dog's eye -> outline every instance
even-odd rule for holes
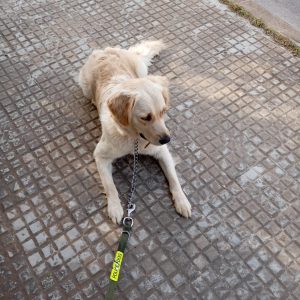
[[[152,119],[152,115],[150,113],[145,117],[141,117],[142,120],[147,121],[151,121]]]

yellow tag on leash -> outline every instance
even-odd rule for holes
[[[122,263],[124,253],[120,251],[117,251],[115,256],[111,272],[110,277],[111,280],[116,282],[117,281],[118,281],[120,271]]]

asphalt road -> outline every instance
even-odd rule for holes
[[[299,29],[300,31],[300,0],[255,0],[257,3],[276,16],[294,27]]]
[[[255,16],[264,20],[267,25],[272,28],[279,32],[288,37],[300,45],[300,0],[233,0],[238,4],[244,7],[249,11]]]

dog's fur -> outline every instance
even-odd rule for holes
[[[102,136],[94,151],[94,156],[97,166],[108,201],[108,214],[114,223],[119,223],[123,216],[123,209],[120,202],[117,190],[114,184],[112,176],[112,162],[116,159],[132,152],[134,140],[139,137],[139,150],[141,154],[151,155],[158,160],[168,180],[177,212],[185,217],[191,217],[191,206],[183,192],[176,174],[174,163],[166,145],[169,140],[169,132],[165,125],[164,118],[169,102],[168,82],[167,77],[148,75],[148,67],[151,63],[152,58],[160,52],[165,47],[162,41],[145,41],[126,50],[118,48],[107,48],[103,50],[94,50],[81,70],[79,76],[79,82],[85,96],[92,99],[98,110],[102,128]]]

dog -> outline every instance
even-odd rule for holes
[[[191,217],[191,206],[182,189],[177,176],[174,163],[166,144],[170,141],[170,133],[165,124],[164,117],[168,107],[170,99],[168,88],[169,83],[167,77],[152,75],[148,75],[148,69],[152,60],[166,46],[161,40],[156,41],[144,41],[127,49],[123,49],[116,47],[108,47],[103,50],[99,49],[93,51],[80,71],[79,76],[79,83],[85,97],[90,98],[98,111],[102,129],[102,135],[93,153],[108,202],[107,207],[108,216],[115,223],[120,223],[123,216],[123,209],[112,176],[112,164],[114,160],[128,154],[132,154],[135,139],[139,138],[139,153],[152,156],[157,159],[167,179],[177,212],[186,218]]]

